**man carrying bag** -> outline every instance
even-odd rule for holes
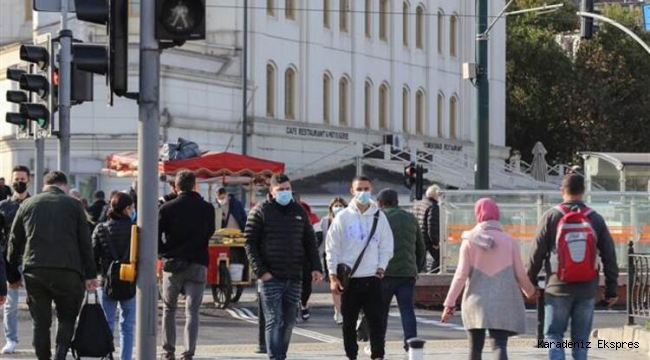
[[[363,310],[367,318],[369,327],[372,360],[383,359],[385,352],[385,342],[383,328],[382,278],[387,265],[393,254],[393,235],[386,217],[371,200],[372,184],[368,178],[360,176],[353,180],[351,190],[354,200],[350,205],[336,216],[327,235],[326,244],[327,264],[330,275],[330,288],[335,293],[342,293],[343,334],[346,356],[352,360],[357,359],[358,351],[356,324],[360,311]]]

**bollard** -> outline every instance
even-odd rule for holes
[[[544,340],[544,327],[545,309],[544,305],[545,281],[545,276],[538,276],[538,284],[540,292],[539,297],[537,300],[537,338],[538,342]]]
[[[257,296],[258,298],[258,348],[256,353],[263,354],[267,353],[265,338],[265,319],[262,305],[261,286],[261,282],[258,281],[259,283],[257,290],[258,290]]]
[[[409,360],[424,360],[424,345],[426,341],[420,338],[410,338],[407,342],[409,349]]]
[[[634,257],[634,242],[630,241],[628,244],[628,254],[627,258],[628,268],[627,291],[626,308],[628,317],[627,320],[627,325],[635,325],[634,311],[633,306],[632,299],[634,295],[634,288],[636,284],[635,279],[636,273],[635,268]]]

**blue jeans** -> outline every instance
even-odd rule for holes
[[[7,288],[7,299],[4,308],[4,329],[5,339],[8,341],[18,342],[18,313],[19,293],[19,289],[15,289]]]
[[[286,360],[287,353],[301,298],[302,280],[284,280],[273,278],[269,280],[261,283],[261,288],[262,304],[266,323],[265,334],[267,349],[267,353],[272,360]]]
[[[571,319],[571,341],[578,345],[583,344],[585,346],[573,346],[572,351],[572,356],[574,360],[586,360],[588,349],[586,346],[589,340],[592,327],[595,299],[591,298],[582,299],[571,296],[557,296],[545,294],[545,320],[544,333],[546,342],[562,343],[564,340],[564,334],[569,324],[569,319]],[[549,360],[565,360],[565,355],[564,348],[556,346],[551,346],[548,352]]]
[[[120,360],[131,360],[134,344],[134,331],[136,307],[136,298],[118,302],[107,297],[105,292],[102,290],[102,304],[111,332],[114,333],[114,330],[116,314],[118,303],[121,309],[120,324]]]
[[[386,277],[382,280],[383,294],[383,302],[385,307],[384,328],[383,333],[386,334],[389,310],[394,295],[396,297],[400,313],[404,335],[404,348],[408,348],[406,341],[417,336],[417,324],[415,315],[413,302],[414,296],[415,278],[403,277]]]

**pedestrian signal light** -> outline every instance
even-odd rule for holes
[[[183,42],[190,40],[198,40],[205,39],[206,34],[205,13],[205,0],[156,0],[156,38],[159,40],[170,40]]]
[[[132,283],[136,281],[137,269],[137,254],[139,235],[138,226],[135,224],[133,224],[131,230],[130,258],[130,259],[128,264],[122,264],[120,268],[120,280]]]

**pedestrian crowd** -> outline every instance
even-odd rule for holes
[[[159,199],[158,254],[161,261],[162,339],[162,360],[194,358],[200,325],[199,311],[207,281],[210,240],[218,227],[243,231],[247,259],[259,283],[259,293],[265,325],[264,341],[269,359],[286,360],[296,319],[310,319],[309,300],[313,284],[327,280],[332,294],[334,321],[342,326],[343,350],[348,359],[359,358],[359,337],[370,340],[364,351],[373,360],[384,359],[389,311],[394,298],[400,314],[405,351],[409,351],[409,341],[418,337],[414,303],[415,285],[420,272],[437,273],[441,271],[439,189],[435,184],[427,189],[425,199],[416,202],[411,212],[404,209],[395,190],[388,188],[376,192],[371,179],[360,175],[351,180],[349,203],[344,196],[331,199],[325,216],[321,220],[293,189],[288,175],[276,174],[270,180],[268,198],[258,203],[247,214],[242,203],[221,186],[216,192],[216,205],[200,196],[194,173],[181,170],[170,184],[172,191]],[[120,360],[133,359],[135,312],[135,285],[115,280],[116,267],[130,259],[132,228],[137,219],[137,183],[125,192],[113,191],[107,199],[103,191],[94,192],[92,205],[84,204],[78,191],[69,188],[67,175],[57,170],[46,173],[42,193],[29,194],[30,170],[23,165],[13,168],[10,188],[0,177],[0,239],[3,255],[0,259],[0,304],[4,305],[4,354],[14,354],[17,345],[19,289],[25,287],[33,328],[32,344],[39,360],[63,360],[72,349],[75,325],[86,294],[100,292],[101,304],[111,334],[119,323]],[[558,346],[548,348],[549,360],[565,359],[562,345],[569,323],[573,342],[587,341],[591,330],[599,280],[599,258],[605,278],[605,300],[610,306],[616,303],[618,270],[612,237],[602,217],[584,203],[584,179],[578,173],[565,175],[561,187],[563,202],[545,212],[539,224],[527,262],[523,260],[519,243],[502,227],[499,206],[492,198],[482,198],[475,203],[476,226],[462,233],[458,264],[444,304],[441,321],[448,322],[461,302],[463,324],[468,334],[470,360],[481,359],[487,333],[492,338],[494,359],[507,359],[507,338],[526,332],[524,297],[531,300],[538,298],[537,277],[543,268],[546,274],[544,340]],[[176,314],[181,294],[185,300],[185,323],[182,352],[176,348]],[[51,344],[52,302],[58,321],[53,353]],[[587,359],[587,348],[575,347],[571,350],[575,360]]]

